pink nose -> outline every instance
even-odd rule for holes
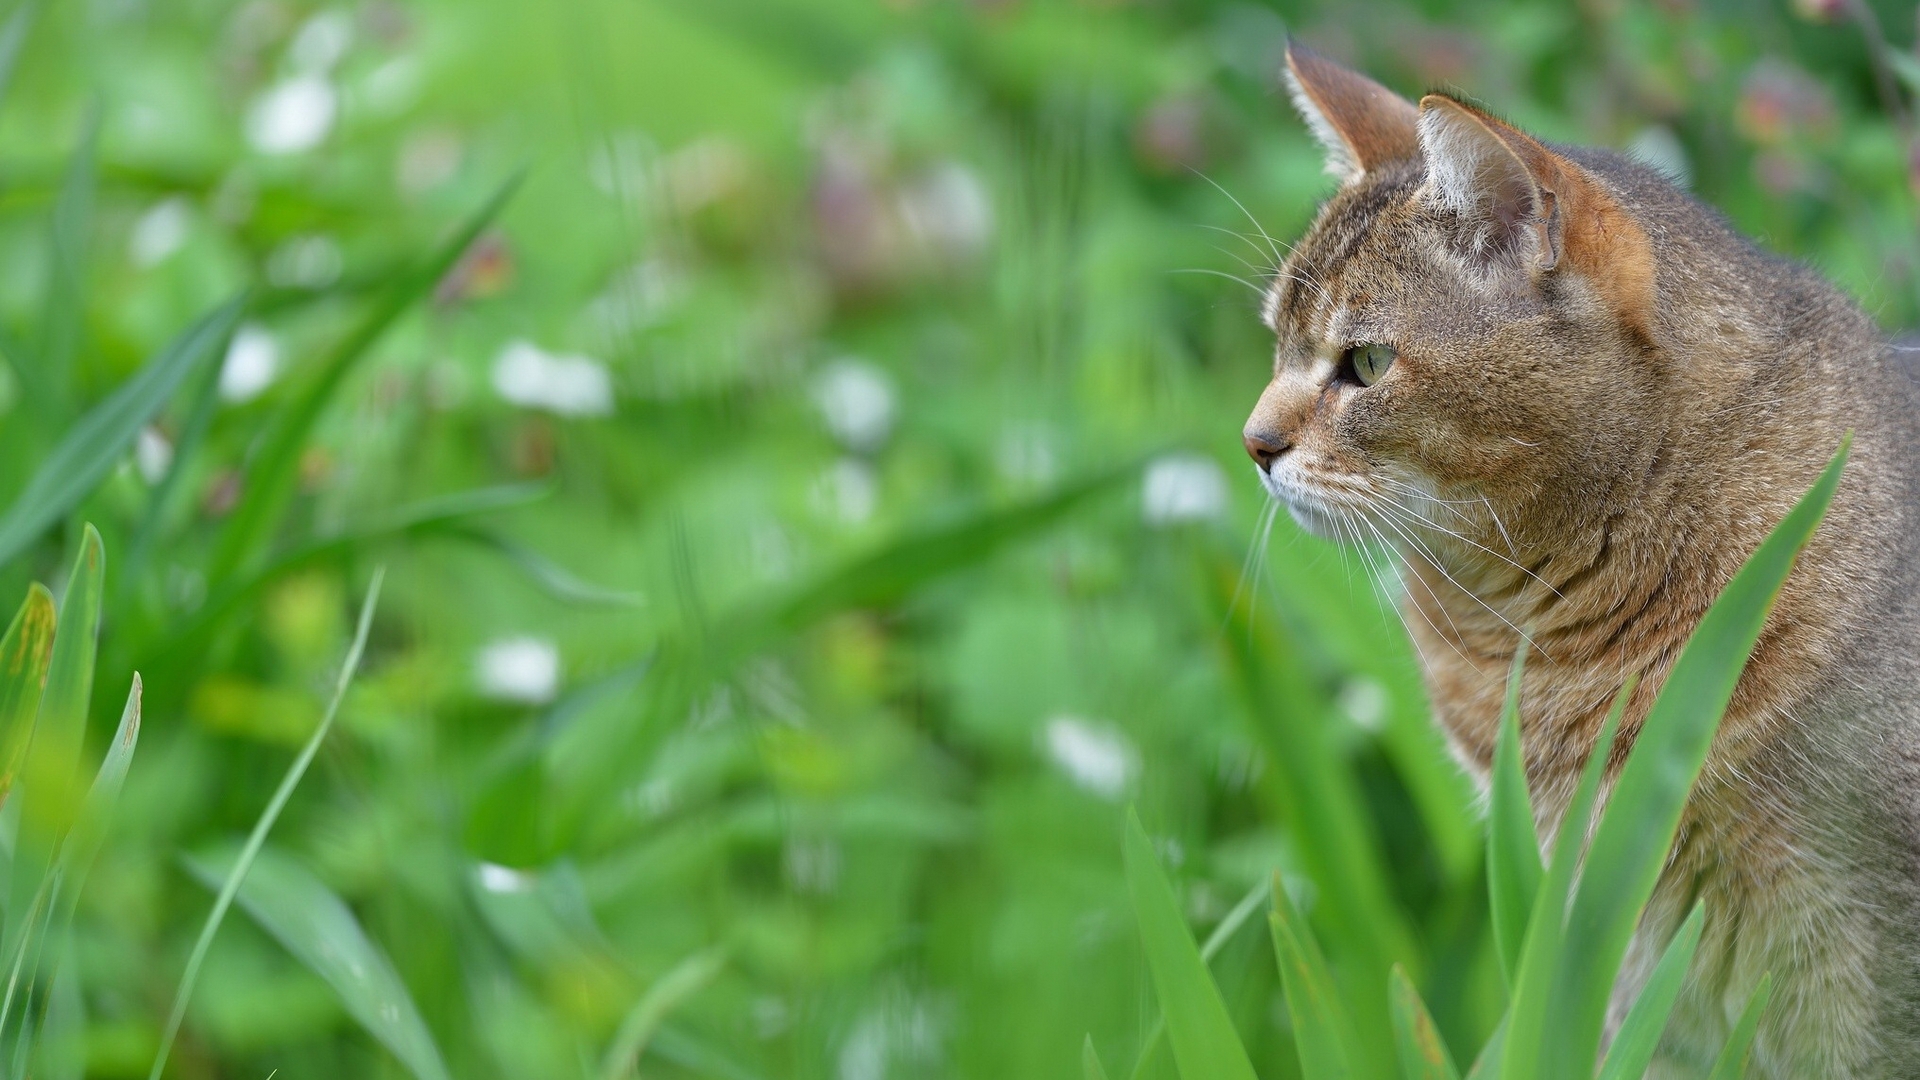
[[[1269,469],[1273,461],[1288,449],[1287,445],[1274,440],[1259,432],[1248,431],[1243,434],[1243,441],[1247,452],[1261,470],[1265,471]]]

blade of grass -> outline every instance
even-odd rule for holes
[[[346,903],[297,861],[268,845],[256,851],[251,867],[239,875],[238,905],[300,962],[330,986],[351,1016],[408,1068],[416,1080],[446,1080],[450,1074],[411,996],[384,952],[370,940]],[[186,861],[189,871],[206,887],[217,892],[239,867],[242,853],[236,844]]]
[[[1459,1073],[1423,1001],[1402,967],[1396,965],[1391,972],[1389,996],[1393,1006],[1394,1026],[1405,1080],[1459,1080]]]
[[[314,426],[338,389],[384,334],[417,301],[427,295],[500,212],[520,184],[518,174],[506,182],[429,257],[410,272],[402,274],[321,363],[313,379],[277,416],[246,470],[246,492],[220,536],[208,568],[208,580],[226,581],[257,559],[294,488],[300,459]]]
[[[1697,903],[1668,946],[1634,1002],[1609,1046],[1598,1080],[1641,1080],[1653,1058],[1698,946],[1704,921],[1704,904]]]
[[[1746,1074],[1759,1022],[1770,999],[1771,977],[1770,973],[1763,976],[1753,992],[1709,1076],[1709,1080],[1741,1080]]]
[[[116,596],[125,596],[143,580],[148,558],[181,486],[206,437],[219,403],[218,391],[222,364],[207,364],[187,396],[190,403],[186,419],[175,442],[167,470],[150,494],[127,549],[124,572],[119,578]],[[229,336],[214,344],[214,354],[224,357],[232,342]],[[125,604],[116,603],[116,610]]]
[[[10,561],[45,528],[65,514],[87,495],[120,459],[137,434],[192,369],[211,355],[215,344],[225,340],[243,305],[236,299],[203,316],[132,377],[74,423],[49,456],[38,467],[29,483],[0,519],[0,565]]]
[[[56,625],[55,606],[50,593],[36,582],[30,585],[26,597],[0,642],[0,801],[10,792],[29,744],[51,658]]]
[[[1596,1058],[1614,977],[1671,849],[1685,804],[1725,710],[1783,583],[1822,519],[1840,481],[1851,441],[1849,436],[1818,479],[1737,572],[1687,642],[1643,724],[1591,846],[1581,884],[1567,919],[1565,961],[1556,978],[1548,1022],[1556,1035],[1549,1045],[1548,1076],[1587,1074]]]
[[[683,960],[649,987],[624,1018],[603,1059],[601,1071],[602,1080],[623,1080],[634,1073],[640,1057],[662,1021],[673,1009],[711,983],[724,967],[726,956],[724,950],[715,948],[696,953]]]
[[[1184,1080],[1257,1080],[1225,1004],[1185,925],[1172,886],[1161,870],[1152,846],[1134,813],[1129,810],[1123,847],[1125,871],[1149,966],[1166,1024],[1177,1067]]]
[[[1202,960],[1210,963],[1219,952],[1267,901],[1270,890],[1269,880],[1260,880],[1215,927],[1201,947]],[[1139,1079],[1162,1044],[1165,1036],[1165,1017],[1156,1017],[1142,1045],[1133,1076]]]
[[[1308,1080],[1341,1080],[1353,1074],[1349,1049],[1356,1042],[1352,1027],[1342,1008],[1335,984],[1319,948],[1275,872],[1269,923],[1303,1075]]]
[[[1090,1033],[1083,1042],[1082,1062],[1083,1080],[1108,1080],[1107,1074],[1095,1048]]]
[[[38,404],[56,420],[64,418],[75,396],[73,364],[84,324],[89,234],[96,186],[95,154],[99,124],[98,104],[88,107],[78,143],[70,159],[53,211],[49,237],[50,247],[48,294],[43,306],[42,335],[38,350],[36,380],[41,397]]]
[[[1528,920],[1543,873],[1539,842],[1526,778],[1519,717],[1519,701],[1528,641],[1523,635],[1514,654],[1491,775],[1487,868],[1493,935],[1507,985],[1511,988],[1517,973]]]
[[[10,919],[0,937],[0,956],[8,957],[10,972],[4,996],[0,998],[0,1032],[7,1032],[24,972],[30,980],[37,968],[51,914],[52,882],[49,877],[57,851],[78,810],[81,796],[78,763],[93,679],[104,585],[104,551],[98,531],[87,524],[57,619],[48,672],[14,799],[18,802],[18,826],[7,886],[10,912],[29,912],[28,918]]]
[[[1499,1055],[1499,1075],[1505,1080],[1540,1080],[1544,1076],[1537,1064],[1555,1033],[1546,1021],[1551,989],[1564,961],[1565,918],[1576,874],[1606,768],[1627,705],[1638,682],[1631,674],[1620,689],[1597,737],[1564,816],[1529,921]]]
[[[296,758],[255,825],[219,893],[185,966],[148,1080],[159,1080],[181,1025],[201,966],[220,924],[238,892],[247,873],[278,816],[299,783],[332,726],[363,653],[384,573],[383,567],[375,571],[360,612],[355,634],[330,700],[320,722]]]

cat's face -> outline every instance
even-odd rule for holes
[[[1445,98],[1429,97],[1418,108],[1358,75],[1295,47],[1289,54],[1296,99],[1331,155],[1342,186],[1281,268],[1263,312],[1277,339],[1273,373],[1242,433],[1265,486],[1305,528],[1324,536],[1354,541],[1429,542],[1433,532],[1473,535],[1543,511],[1571,511],[1567,488],[1605,483],[1646,440],[1634,429],[1635,401],[1661,390],[1645,357],[1652,284],[1646,237],[1593,174],[1495,119]],[[1626,420],[1595,425],[1600,414]]]

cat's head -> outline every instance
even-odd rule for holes
[[[1581,499],[1602,496],[1622,474],[1644,466],[1651,426],[1662,422],[1653,244],[1627,201],[1650,173],[1607,155],[1550,147],[1472,105],[1438,94],[1412,103],[1359,74],[1295,45],[1288,50],[1289,86],[1341,185],[1278,272],[1262,313],[1278,339],[1271,377],[1242,433],[1266,486],[1308,530],[1338,539],[1395,541],[1392,530],[1478,532],[1505,514],[1531,519],[1582,512]]]

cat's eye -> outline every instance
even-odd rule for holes
[[[1395,351],[1391,346],[1382,344],[1353,345],[1347,349],[1343,358],[1344,364],[1354,379],[1364,386],[1371,386],[1384,376],[1396,357]]]

